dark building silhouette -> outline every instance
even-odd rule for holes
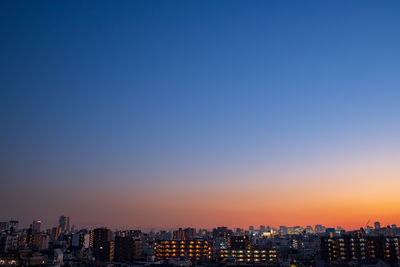
[[[92,230],[90,234],[90,247],[92,248],[93,252],[93,257],[94,255],[96,261],[108,261],[110,258],[110,248],[111,232],[109,229],[105,228],[97,228],[93,230]]]
[[[229,248],[235,250],[247,250],[252,248],[250,247],[252,247],[248,236],[230,236],[229,243]]]
[[[114,261],[119,262],[130,262],[134,260],[138,260],[142,258],[142,243],[140,240],[136,240],[132,237],[126,237],[116,236],[113,244],[114,246]]]

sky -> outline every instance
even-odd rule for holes
[[[71,216],[71,223],[79,227],[162,228],[186,227],[209,228],[223,225],[233,227],[325,224],[353,229],[364,225],[368,220],[400,225],[400,1],[238,1],[0,1],[0,8],[0,212],[0,220],[16,218],[25,226],[33,220],[42,220],[47,227],[55,225],[60,215]]]

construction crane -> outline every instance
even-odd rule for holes
[[[370,218],[365,225],[364,229],[365,228],[366,228],[370,222],[371,220]]]

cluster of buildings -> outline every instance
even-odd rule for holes
[[[139,230],[121,230],[113,231],[107,228],[77,229],[70,225],[70,218],[62,215],[58,221],[58,226],[43,231],[41,221],[35,221],[27,228],[20,228],[17,220],[0,222],[0,266],[192,266],[236,266],[240,265],[251,266],[400,266],[400,229],[395,225],[383,227],[377,222],[373,227],[367,226],[355,231],[347,231],[341,227],[329,228],[319,225],[302,227],[298,226],[291,227],[281,226],[277,229],[262,225],[257,229],[252,225],[248,229],[221,227],[211,229],[181,228],[169,231],[157,231],[143,232]]]

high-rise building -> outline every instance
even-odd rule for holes
[[[97,228],[93,230],[92,230],[90,234],[90,246],[93,250],[93,257],[94,255],[96,261],[105,262],[103,261],[108,261],[110,258],[110,248],[111,232],[109,229],[105,228]]]
[[[63,233],[68,233],[69,229],[70,222],[70,218],[65,216],[60,216],[59,221],[59,226]]]
[[[374,223],[375,230],[376,229],[380,229],[381,228],[380,221],[379,223],[378,221]]]
[[[266,231],[266,227],[264,225],[260,225],[260,230],[259,228],[260,232],[261,233],[267,232]]]
[[[314,230],[316,234],[318,234],[325,233],[326,229],[325,227],[319,224],[316,224]]]
[[[59,219],[59,224],[57,228],[56,237],[56,239],[60,239],[61,238],[65,235],[69,233],[70,218],[65,216],[60,216]]]
[[[33,247],[34,243],[34,235],[32,227],[32,224],[31,227],[28,229],[27,230],[26,235],[25,242],[28,247]]]
[[[40,250],[44,250],[48,249],[49,245],[50,239],[48,235],[44,233],[35,233],[33,237],[33,247]]]
[[[219,248],[224,249],[228,248],[229,244],[229,237],[233,235],[233,234],[232,230],[231,230],[226,227],[218,227],[213,229],[212,236],[215,242],[215,247],[219,249]]]
[[[41,226],[42,222],[38,220],[32,222],[32,227],[33,233],[40,233],[41,231]]]
[[[307,225],[307,227],[305,229],[305,233],[310,234],[312,234],[314,232],[312,226],[311,225]]]
[[[184,231],[184,236],[185,240],[193,240],[196,236],[196,229],[194,228],[185,228]]]
[[[185,234],[182,228],[177,229],[179,230],[174,230],[173,233],[173,239],[176,240],[185,240]]]
[[[173,233],[173,239],[176,240],[191,240],[195,238],[196,236],[196,229],[194,228],[184,228],[186,229],[179,228],[178,230],[174,230]]]
[[[142,243],[140,240],[136,240],[132,237],[126,237],[116,236],[114,242],[114,259],[112,259],[116,262],[130,262],[134,260],[138,260],[142,258]]]

